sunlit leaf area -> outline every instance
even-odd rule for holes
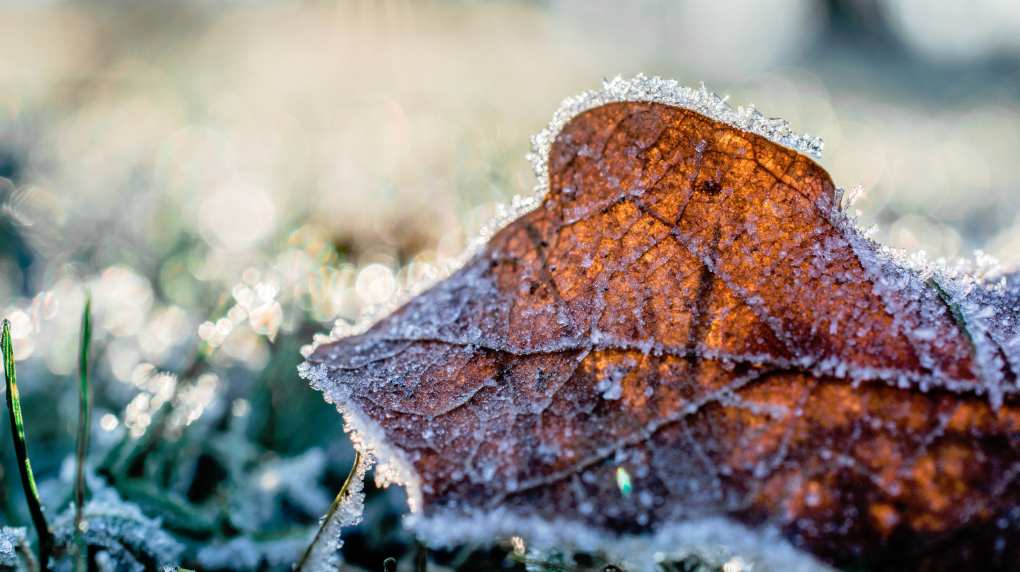
[[[84,514],[106,548],[89,550],[90,570],[134,570],[169,564],[200,570],[289,570],[303,555],[356,460],[340,414],[298,375],[302,347],[338,324],[356,324],[373,307],[447,270],[490,219],[517,195],[529,197],[537,181],[524,155],[563,98],[602,86],[602,79],[644,73],[729,95],[732,106],[748,104],[826,142],[820,163],[843,189],[862,184],[860,227],[879,225],[874,240],[929,257],[1018,260],[1020,240],[1020,9],[1001,2],[800,0],[731,3],[603,0],[460,1],[446,0],[15,1],[0,4],[0,311],[9,322],[25,436],[40,501],[59,544],[74,536],[82,317],[88,291],[92,306],[88,373],[93,393]],[[402,488],[378,489],[367,479],[364,520],[342,532],[344,567],[379,571],[387,557],[398,570],[497,569],[526,566],[516,545],[426,551],[401,524],[408,500]],[[13,528],[0,539],[0,567],[8,565],[2,542],[37,543],[10,424],[0,423],[0,524]]]

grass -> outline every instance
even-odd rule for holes
[[[76,476],[74,484],[74,541],[70,551],[75,572],[85,572],[89,571],[88,550],[85,537],[88,527],[82,512],[86,501],[86,463],[91,427],[92,401],[92,389],[89,379],[89,364],[91,340],[91,297],[87,292],[81,324],[79,363],[79,416],[77,432],[76,463]],[[25,496],[38,539],[38,566],[48,570],[51,559],[55,554],[53,535],[44,514],[28,454],[24,430],[24,422],[17,383],[10,321],[4,319],[0,336],[0,347],[3,355],[7,394],[7,404],[9,409],[16,455],[18,460]]]
[[[87,558],[88,554],[85,535],[87,525],[83,516],[86,492],[85,465],[88,450],[91,425],[92,403],[92,389],[88,378],[89,352],[91,341],[91,297],[87,291],[81,324],[81,337],[79,359],[79,416],[77,432],[76,461],[76,477],[74,489],[75,516],[74,521],[75,552],[73,556],[75,572],[88,572]]]
[[[318,543],[327,541],[323,535],[337,509],[340,505],[349,490],[358,470],[361,460],[361,453],[357,451],[352,469],[323,520],[315,536],[294,568],[294,572],[301,572],[312,554],[313,550]]]
[[[38,539],[39,553],[39,561],[45,567],[53,551],[53,538],[44,515],[27,450],[20,400],[17,384],[10,321],[5,319],[2,325],[2,333],[0,333],[0,347],[3,355],[6,383],[7,403],[10,414],[12,433],[25,496]]]

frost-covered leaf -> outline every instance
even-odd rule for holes
[[[861,235],[827,173],[783,138],[728,119],[733,110],[709,98],[676,102],[638,81],[596,106],[584,98],[567,100],[536,162],[549,190],[542,204],[497,233],[463,268],[358,336],[318,345],[302,372],[345,413],[363,448],[375,451],[389,480],[408,484],[418,533],[433,546],[520,536],[530,548],[565,547],[611,554],[638,568],[654,568],[653,556],[681,559],[692,554],[714,567],[739,559],[755,570],[815,570],[861,564],[875,570],[1020,570],[1020,405],[1015,372],[1020,360],[1016,277],[976,276],[883,249]]]
[[[155,569],[161,566],[176,566],[184,549],[182,544],[161,529],[162,519],[147,517],[137,505],[122,500],[115,491],[97,478],[90,478],[87,485],[93,496],[85,505],[83,512],[86,523],[85,540],[88,546],[101,548],[107,555],[105,561],[108,569],[120,572],[138,572]],[[54,536],[56,544],[70,547],[74,534],[74,511],[73,506],[56,518]]]

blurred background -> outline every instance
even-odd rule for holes
[[[338,414],[296,375],[300,347],[339,319],[348,320],[457,255],[502,202],[530,193],[535,181],[524,153],[564,97],[599,87],[602,76],[658,75],[731,96],[826,142],[821,163],[843,189],[864,184],[862,228],[878,223],[877,241],[934,257],[970,257],[976,248],[1007,261],[1020,260],[1020,5],[1013,0],[742,0],[721,2],[649,0],[442,1],[438,0],[287,1],[259,0],[104,1],[17,0],[0,3],[0,310],[13,324],[30,451],[53,515],[67,498],[78,403],[73,377],[84,284],[95,296],[95,428],[90,462],[125,499],[138,504],[186,546],[184,562],[207,569],[285,568],[296,558],[347,472],[353,457]],[[408,555],[410,542],[399,526],[402,496],[371,491],[366,523],[348,537],[345,558],[374,570],[382,557]],[[6,425],[0,423],[0,521],[28,523]],[[126,464],[123,447],[144,451]]]

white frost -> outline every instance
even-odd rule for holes
[[[311,552],[301,569],[310,572],[336,572],[342,562],[338,550],[344,545],[340,535],[342,529],[360,523],[364,508],[365,495],[363,491],[365,475],[373,463],[372,455],[362,452],[347,489],[332,514],[327,516],[322,528],[320,537],[313,543]]]
[[[779,530],[769,527],[754,530],[727,519],[715,517],[664,525],[657,533],[645,535],[611,535],[576,522],[560,519],[550,521],[534,517],[523,518],[501,508],[485,514],[479,513],[466,517],[458,513],[451,516],[438,514],[428,518],[415,517],[411,520],[412,528],[432,548],[450,548],[467,543],[489,544],[515,537],[521,538],[528,550],[540,558],[553,552],[597,554],[631,572],[656,572],[660,570],[659,561],[681,561],[693,555],[710,568],[720,569],[736,556],[751,564],[745,569],[757,572],[832,572],[833,569],[786,541]]]
[[[824,143],[820,138],[794,132],[787,121],[780,118],[768,118],[755,109],[752,103],[746,110],[740,106],[735,110],[726,103],[728,96],[720,97],[708,91],[702,81],[698,90],[682,86],[675,80],[666,80],[656,76],[650,78],[640,74],[626,80],[619,76],[610,81],[603,80],[602,90],[592,90],[563,100],[559,109],[555,112],[551,123],[537,135],[532,137],[532,149],[528,156],[539,182],[535,189],[536,195],[542,197],[548,190],[548,160],[551,148],[556,138],[565,125],[578,115],[606,104],[620,102],[651,102],[689,109],[720,122],[760,136],[819,159]]]
[[[13,527],[3,526],[0,530],[0,566],[18,567],[18,560],[16,554],[16,548],[26,543],[27,529],[24,527]]]

